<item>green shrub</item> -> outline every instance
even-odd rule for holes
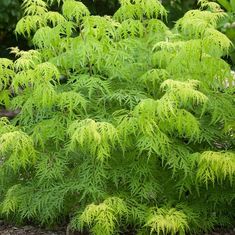
[[[81,230],[88,230],[97,235],[117,234],[131,229],[140,234],[182,234],[210,230],[216,226],[226,226],[234,221],[235,205],[235,151],[234,130],[235,122],[234,89],[229,65],[220,58],[227,53],[231,45],[227,37],[215,29],[218,20],[225,15],[216,8],[207,12],[206,7],[213,8],[213,4],[202,2],[202,10],[193,10],[186,13],[176,24],[172,32],[160,19],[166,18],[166,11],[159,1],[151,0],[121,0],[121,6],[113,17],[90,16],[88,9],[80,2],[69,0],[63,1],[62,13],[50,11],[49,4],[41,0],[25,0],[24,5],[25,16],[17,23],[16,32],[32,39],[36,49],[27,51],[11,48],[17,58],[14,62],[6,59],[0,59],[1,88],[0,99],[3,106],[10,110],[19,109],[20,113],[10,121],[3,117],[0,122],[1,182],[1,215],[6,218],[23,223],[29,221],[46,225],[52,225],[68,219],[70,228]]]

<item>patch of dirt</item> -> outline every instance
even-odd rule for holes
[[[42,230],[38,228],[36,228],[32,226],[17,227],[14,226],[0,225],[0,235],[65,235],[67,234],[63,231],[48,231]]]
[[[235,228],[228,230],[216,230],[210,233],[203,234],[206,235],[235,235]]]
[[[0,223],[0,235],[82,235],[81,233],[77,232],[68,232],[66,233],[65,229],[61,229],[56,231],[49,231],[38,228],[31,226],[18,227],[14,226],[4,225],[1,220]],[[200,235],[235,235],[235,228],[228,230],[215,230],[214,232],[202,234]]]

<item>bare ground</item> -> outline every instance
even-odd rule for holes
[[[28,226],[20,227],[5,225],[0,223],[0,235],[82,235],[81,233],[75,232],[68,232],[66,233],[65,229],[59,229],[55,231],[51,231],[43,230],[39,228],[36,228],[32,226]],[[199,235],[235,235],[235,228],[228,230],[215,230],[214,232],[203,234],[196,234]]]
[[[0,235],[66,235],[66,232],[62,230],[53,231],[49,231],[43,230],[39,228],[36,228],[32,226],[28,226],[20,227],[5,225],[0,225]],[[72,233],[68,235],[73,235]]]

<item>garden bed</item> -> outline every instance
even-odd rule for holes
[[[77,232],[70,232],[66,234],[66,229],[61,228],[56,230],[57,231],[51,231],[45,230],[31,226],[27,226],[21,227],[11,226],[2,224],[1,226],[0,224],[0,235],[82,235],[81,233]],[[235,227],[232,229],[228,230],[224,230],[218,229],[210,233],[201,234],[204,235],[235,235]],[[130,235],[135,235],[133,234],[127,234]]]
[[[65,232],[61,230],[55,231],[49,231],[43,230],[39,228],[36,228],[32,226],[17,227],[15,226],[1,225],[0,228],[0,234],[3,235],[63,235],[67,234]]]

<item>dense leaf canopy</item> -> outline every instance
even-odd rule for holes
[[[29,220],[48,225],[54,224],[66,218],[70,221],[69,227],[80,230],[89,230],[96,235],[116,234],[121,230],[126,231],[129,227],[141,234],[159,233],[168,234],[179,234],[209,230],[218,225],[227,225],[234,219],[235,199],[235,145],[234,134],[235,122],[234,89],[229,65],[222,58],[229,50],[231,43],[227,37],[216,30],[217,23],[224,15],[215,4],[201,1],[201,9],[188,11],[176,24],[172,31],[161,21],[167,16],[167,12],[158,0],[120,0],[121,6],[113,16],[91,16],[86,6],[80,2],[72,0],[57,1],[63,7],[61,12],[50,11],[51,1],[33,0],[25,0],[23,5],[25,14],[16,27],[16,33],[31,38],[36,50],[22,51],[17,48],[12,48],[12,53],[16,55],[17,60],[0,59],[0,103],[9,109],[19,109],[20,113],[11,122],[4,118],[0,119],[1,189],[1,214],[17,221]]]

